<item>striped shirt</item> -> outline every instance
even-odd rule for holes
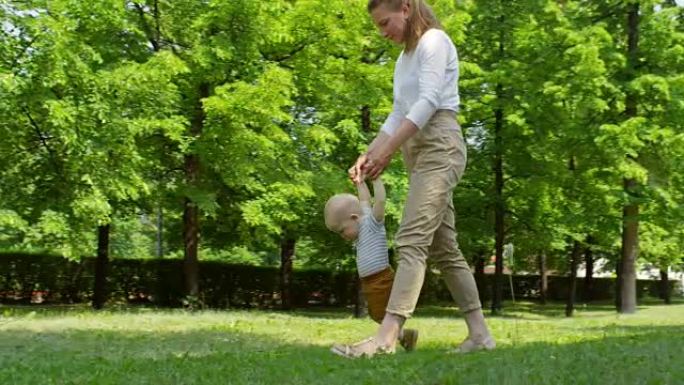
[[[362,204],[362,209],[363,215],[360,220],[358,237],[356,242],[357,266],[359,277],[366,277],[381,271],[390,266],[389,261],[386,231],[383,223],[376,220],[370,207],[366,204]]]

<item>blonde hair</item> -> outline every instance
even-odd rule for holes
[[[426,31],[432,28],[442,29],[441,25],[431,8],[424,0],[369,0],[367,7],[369,13],[379,6],[384,4],[390,11],[398,11],[404,3],[408,3],[410,11],[406,26],[404,38],[405,52],[412,52],[416,47],[419,40]]]

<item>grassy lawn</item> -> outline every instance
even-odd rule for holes
[[[42,308],[0,307],[0,384],[155,384],[345,384],[669,384],[684,384],[684,303],[669,305],[641,305],[636,315],[618,316],[609,305],[580,307],[573,319],[565,319],[562,305],[539,306],[527,303],[508,304],[504,316],[488,318],[499,347],[495,351],[461,355],[446,354],[448,350],[465,337],[465,325],[450,308],[421,308],[409,324],[422,332],[418,349],[415,353],[349,361],[327,352],[333,342],[353,342],[371,334],[376,329],[369,319],[353,319],[345,311],[300,311],[292,313],[251,311],[204,311],[191,313],[180,310],[130,308],[95,313],[85,308]]]

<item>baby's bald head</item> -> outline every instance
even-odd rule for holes
[[[344,220],[348,219],[354,215],[361,216],[361,208],[359,200],[355,195],[344,193],[333,195],[326,203],[324,213],[326,227],[332,231],[339,231],[338,227]]]

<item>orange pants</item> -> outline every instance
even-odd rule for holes
[[[394,279],[394,270],[389,266],[388,268],[379,272],[366,277],[360,277],[362,292],[367,302],[369,315],[376,323],[381,323],[385,315],[386,308],[388,303],[391,292]]]

